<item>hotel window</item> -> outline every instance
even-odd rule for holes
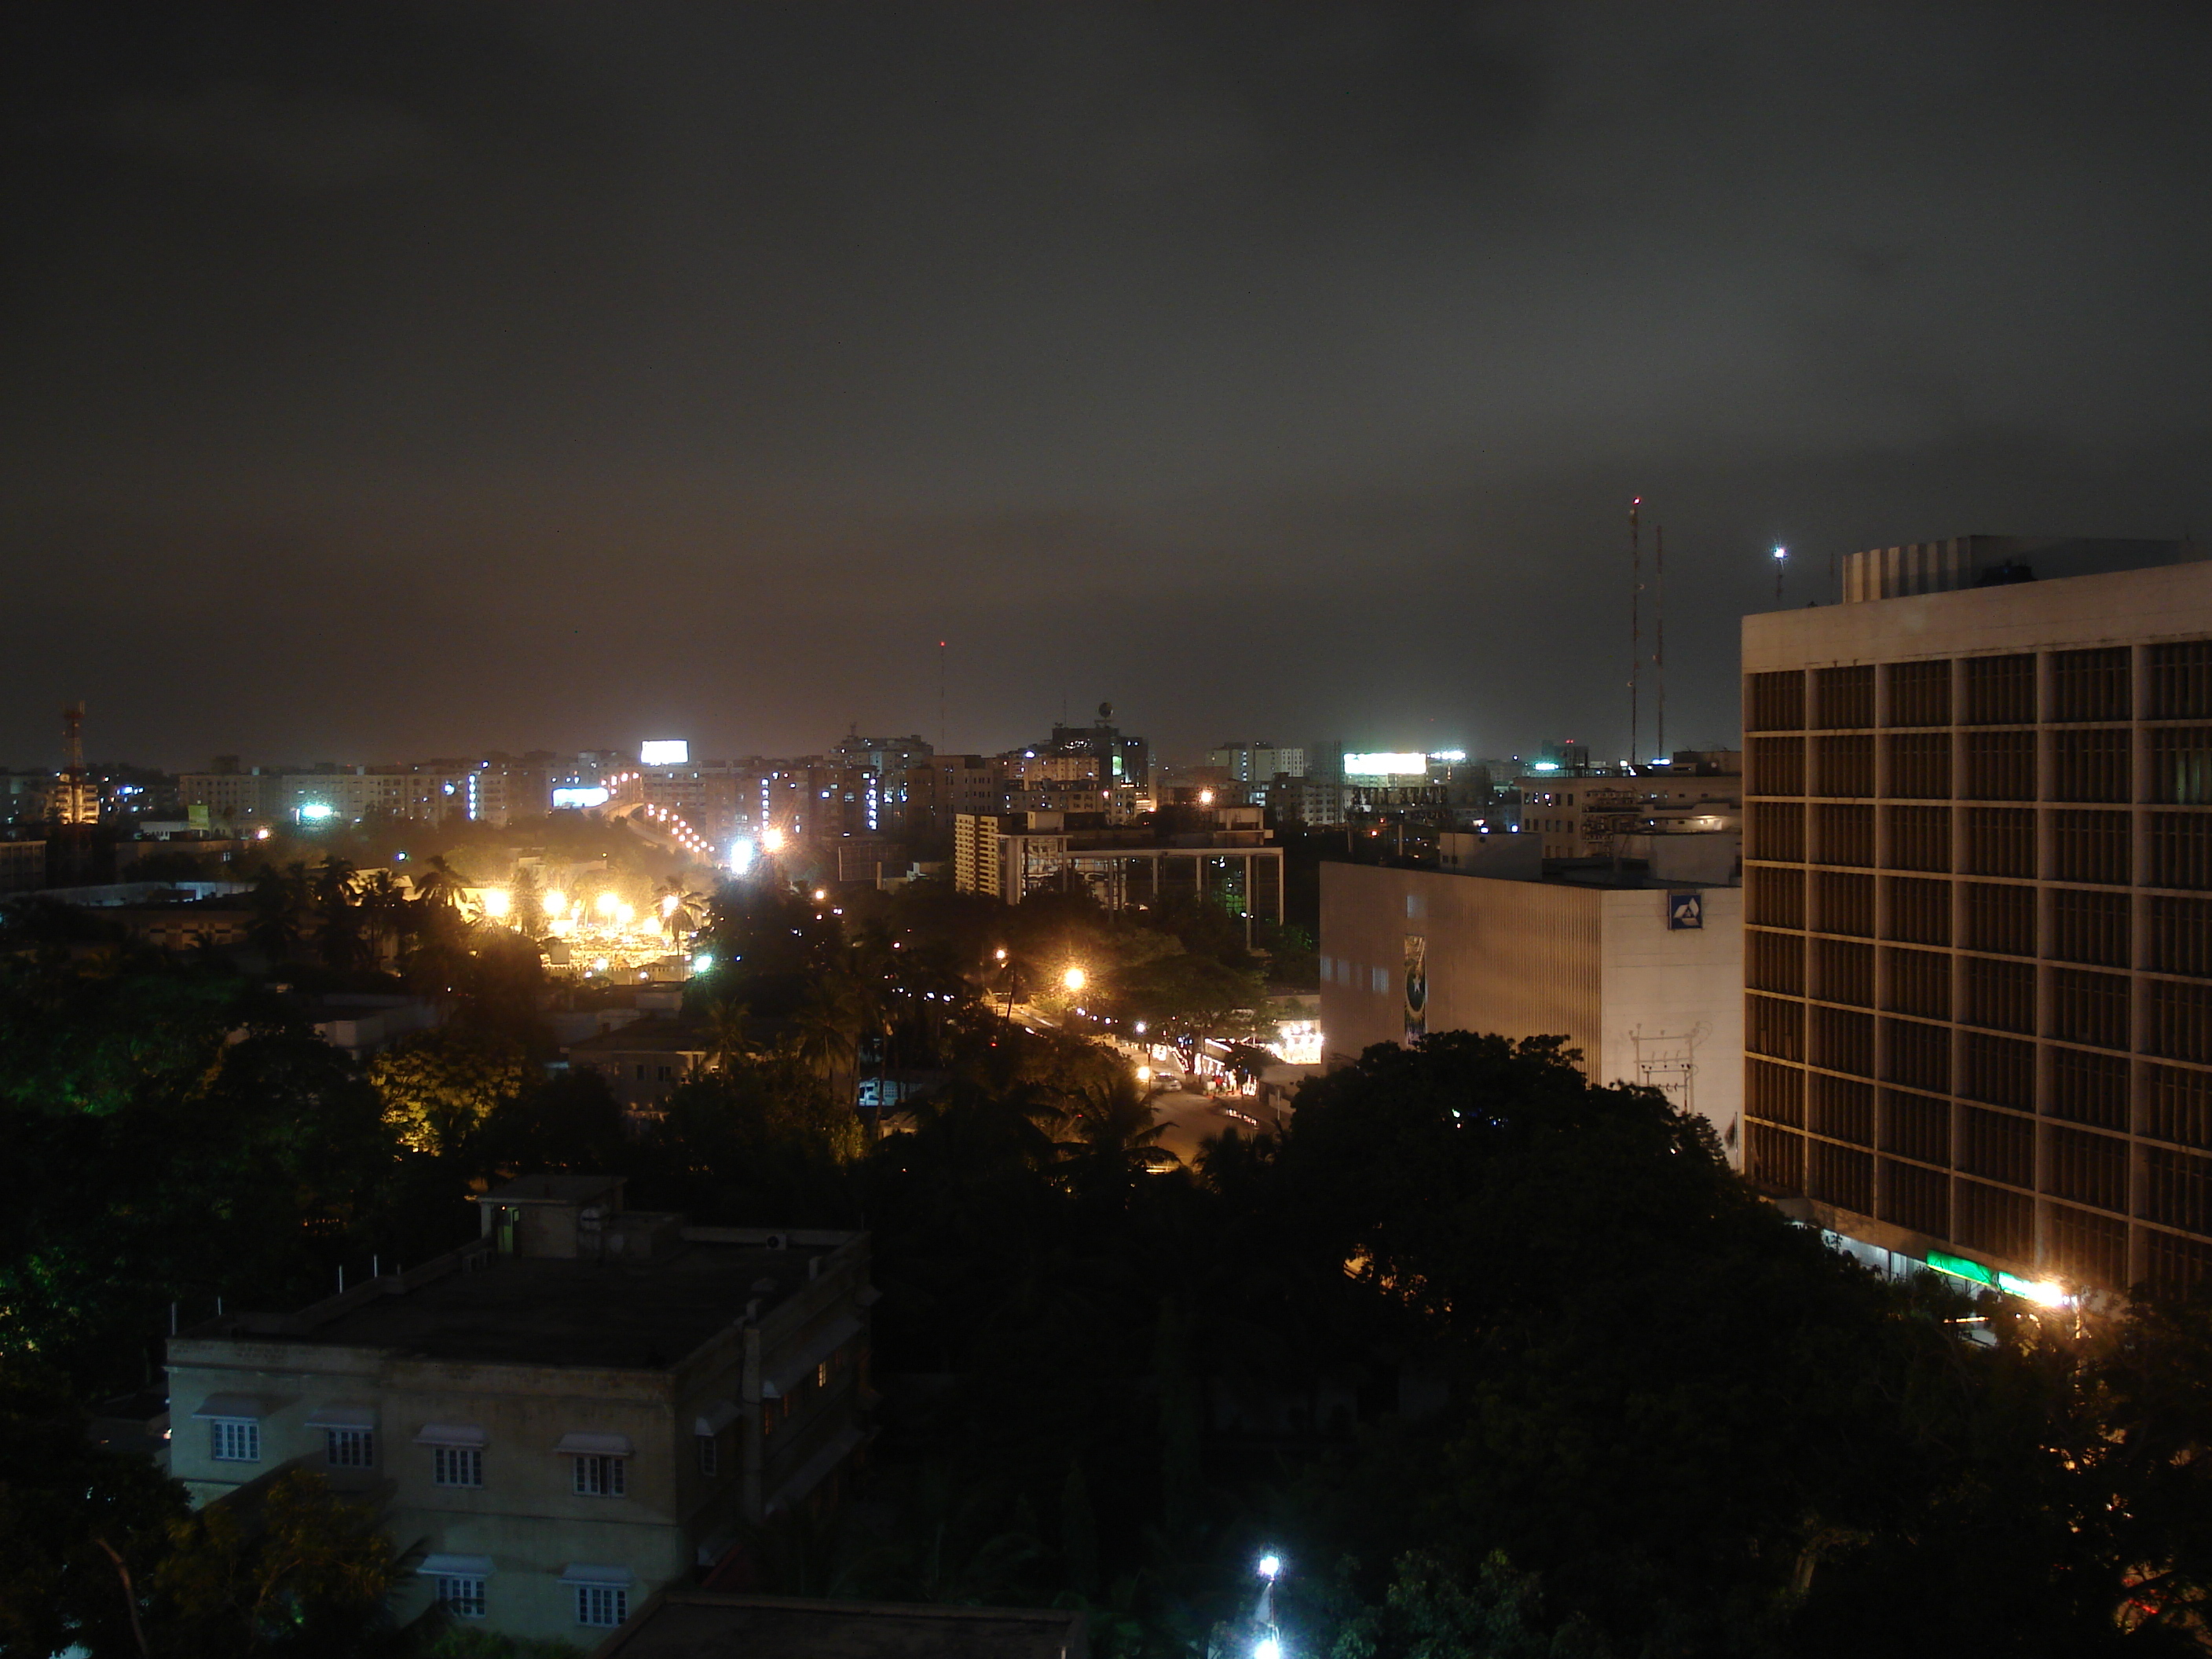
[[[2123,968],[2130,966],[2130,922],[2128,895],[2061,889],[2051,894],[2050,956],[2061,960]]]
[[[1880,1161],[1885,1191],[1880,1206],[1881,1218],[1942,1239],[1949,1235],[1949,1178],[1941,1172],[1885,1158]]]
[[[434,1484],[440,1486],[479,1488],[483,1485],[482,1449],[475,1447],[434,1446]]]
[[[216,1419],[210,1421],[210,1455],[213,1460],[253,1462],[260,1460],[259,1422],[250,1419]]]
[[[326,1429],[326,1462],[329,1467],[342,1468],[369,1468],[374,1466],[374,1431],[364,1427],[333,1427]]]
[[[2129,732],[2124,728],[2059,730],[2051,735],[2051,797],[2057,800],[2127,804],[2132,798],[2132,766]]]
[[[1887,865],[1888,868],[1929,872],[1948,872],[1951,866],[1951,817],[1948,808],[1938,806],[1892,806],[1883,807],[1888,827]]]
[[[2052,813],[2053,876],[2059,880],[2123,885],[2130,881],[2130,815],[2122,811],[2063,811]]]
[[[587,1455],[573,1458],[573,1490],[576,1494],[599,1497],[623,1497],[626,1489],[626,1459],[621,1456]]]
[[[1886,1088],[1880,1092],[1882,1111],[1881,1150],[1943,1169],[1951,1163],[1951,1106],[1948,1101]]]
[[[629,1591],[623,1587],[596,1584],[579,1584],[574,1586],[576,1622],[580,1625],[600,1628],[617,1628],[627,1620]]]
[[[2212,716],[2212,641],[2149,647],[2148,659],[2150,684],[2150,719],[2197,719]]]
[[[1804,675],[1796,670],[1753,674],[1747,677],[1746,701],[1747,712],[1747,728],[1753,731],[1802,731],[1805,714]]]
[[[1875,669],[1869,665],[1819,669],[1814,671],[1818,725],[1824,729],[1864,729],[1874,726]]]
[[[2118,1054],[2086,1054],[2075,1049],[2055,1047],[2049,1049],[2050,1085],[2043,1098],[2043,1108],[2048,1115],[2102,1128],[2124,1132],[2129,1125],[2129,1060]]]
[[[1951,941],[1951,884],[1947,882],[1889,877],[1885,881],[1889,899],[1887,938],[1926,945],[1948,945]]]
[[[2128,647],[2119,647],[2053,653],[2049,661],[2052,702],[2049,718],[2055,722],[2124,720],[2131,717]]]
[[[1936,1020],[1948,1020],[1950,1014],[1951,957],[1942,953],[1892,948],[1887,951],[1888,988],[1884,1005],[1887,1011]]]
[[[1947,660],[1897,663],[1887,669],[1888,726],[1938,726],[1950,725],[1951,663]]]
[[[2148,884],[2154,887],[2201,890],[2212,888],[2212,815],[2159,812],[2148,815],[2152,869]]]
[[[1869,876],[1822,870],[1814,872],[1815,927],[1822,932],[1867,938],[1874,937],[1875,899],[1874,878]]]
[[[486,1579],[481,1577],[441,1575],[436,1577],[437,1596],[457,1618],[480,1619],[486,1616]]]
[[[2018,655],[1969,659],[1965,662],[1966,698],[1965,725],[2032,725],[2035,720],[2035,660],[2033,655]]]
[[[1948,732],[1905,733],[1887,738],[1888,775],[1886,793],[1893,797],[1943,800],[1952,796],[1950,737]]]
[[[1972,732],[1966,738],[1966,795],[1970,799],[2030,801],[2036,799],[2035,765],[2035,734],[2031,732]]]
[[[2181,805],[2212,805],[2212,726],[2156,728],[2146,733],[2149,757],[2149,792],[2152,801]]]
[[[1800,737],[1754,737],[1750,739],[1747,758],[1751,775],[1747,781],[1747,793],[1760,796],[1800,796],[1805,793],[1805,740]]]

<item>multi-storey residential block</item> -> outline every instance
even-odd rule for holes
[[[1747,745],[1746,1102],[1748,1174],[1835,1231],[1894,1256],[1966,1262],[1969,1272],[2118,1289],[2142,1281],[2178,1289],[2212,1280],[2212,568],[2184,544],[2060,544],[1967,538],[1850,556],[1842,605],[1748,617],[1743,626]]]
[[[776,1514],[834,1503],[841,1474],[860,1446],[868,1359],[868,1241],[865,1234],[687,1227],[680,1216],[625,1212],[620,1178],[538,1175],[483,1196],[481,1240],[441,1260],[369,1280],[290,1316],[229,1315],[183,1332],[168,1344],[173,1472],[204,1503],[286,1468],[306,1468],[379,1503],[393,1538],[422,1546],[420,1597],[441,1597],[457,1618],[512,1636],[584,1643],[619,1625],[647,1595],[727,1556],[744,1530]]]

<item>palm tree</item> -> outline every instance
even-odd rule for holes
[[[711,1067],[726,1068],[738,1061],[753,1057],[757,1052],[750,1034],[750,1010],[745,1003],[720,1000],[709,1006],[705,1017],[705,1034],[708,1046],[707,1059]]]
[[[833,1092],[836,1092],[839,1072],[852,1063],[857,1055],[861,1018],[851,981],[842,974],[823,975],[814,982],[794,1021],[797,1050],[800,1057],[819,1071]],[[839,1097],[848,1104],[854,1091],[851,1080]]]
[[[296,862],[281,872],[274,866],[264,866],[257,873],[252,895],[252,918],[248,931],[250,939],[274,962],[289,957],[300,941],[308,906],[308,877],[305,864]]]
[[[1070,1137],[1063,1145],[1062,1159],[1073,1188],[1098,1197],[1117,1197],[1125,1203],[1139,1176],[1175,1166],[1181,1160],[1158,1144],[1167,1127],[1156,1120],[1152,1105],[1152,1092],[1140,1085],[1131,1073],[1122,1069],[1109,1079],[1084,1085],[1072,1098],[1067,1121]]]
[[[510,918],[514,927],[526,938],[535,939],[545,931],[542,887],[534,867],[526,864],[517,866],[510,882]]]
[[[684,938],[696,931],[703,921],[709,896],[688,888],[679,873],[670,877],[656,893],[655,902],[660,916],[660,925],[668,934],[672,945],[678,945]]]
[[[394,942],[405,929],[405,902],[396,878],[391,870],[380,867],[361,880],[359,906],[367,941],[380,961],[385,957],[386,946]]]
[[[325,965],[344,970],[360,966],[367,951],[356,898],[358,878],[355,866],[333,853],[326,857],[314,872],[311,891],[319,923],[318,948]]]
[[[466,884],[441,854],[434,854],[423,861],[412,878],[412,886],[416,899],[428,906],[450,908],[459,907]]]

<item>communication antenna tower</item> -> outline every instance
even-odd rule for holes
[[[1643,589],[1640,558],[1639,523],[1641,496],[1632,498],[1629,520],[1632,560],[1632,655],[1629,684],[1631,714],[1630,764],[1634,766],[1639,749],[1640,720],[1638,701],[1641,655],[1640,629],[1641,595]]]
[[[1664,617],[1664,565],[1663,525],[1655,526],[1656,602],[1656,636],[1654,659],[1656,696],[1656,752],[1662,761],[1670,757],[1665,738]]]

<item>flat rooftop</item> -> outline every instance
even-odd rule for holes
[[[666,1256],[644,1261],[572,1260],[492,1255],[479,1271],[452,1273],[412,1289],[364,1301],[302,1331],[282,1326],[267,1333],[293,1342],[386,1350],[398,1355],[429,1359],[603,1369],[662,1369],[672,1366],[742,1316],[748,1302],[758,1297],[763,1314],[808,1280],[810,1261],[830,1254],[831,1247],[793,1244],[786,1249],[690,1242]]]
[[[1081,1613],[1058,1609],[1003,1609],[944,1605],[825,1601],[732,1595],[701,1590],[670,1590],[642,1611],[636,1621],[598,1648],[592,1659],[1082,1659],[1087,1652],[1087,1621]]]

